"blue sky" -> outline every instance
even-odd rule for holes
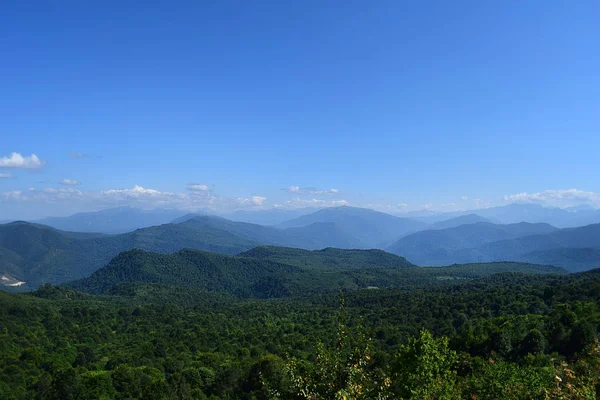
[[[600,4],[596,1],[453,2],[371,1],[122,1],[84,2],[67,0],[5,3],[0,20],[0,219],[59,215],[123,204],[151,207],[211,208],[218,210],[316,206],[348,204],[398,212],[429,207],[440,210],[463,209],[502,204],[514,200],[561,206],[584,202],[600,205],[600,150]]]

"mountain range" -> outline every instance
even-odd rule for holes
[[[186,248],[190,248],[223,254],[234,255],[260,245],[273,245],[315,249],[330,247],[353,248],[362,247],[360,242],[342,231],[333,223],[315,223],[302,228],[281,229],[253,224],[237,222],[214,216],[194,216],[182,222],[158,225],[116,235],[107,235],[91,233],[81,233],[61,231],[47,226],[25,222],[16,222],[0,225],[0,273],[11,286],[21,282],[21,289],[35,288],[42,282],[58,283],[87,276],[110,261],[115,256],[123,251],[138,249],[162,253],[171,253]]]
[[[508,205],[465,211],[442,213],[416,218],[426,223],[432,224],[452,218],[470,214],[474,214],[487,219],[491,222],[501,224],[509,224],[521,222],[540,223],[547,223],[560,228],[577,227],[591,224],[600,223],[600,210],[589,206],[583,206],[564,208],[545,207],[538,204],[526,204],[514,203]]]
[[[522,223],[505,225],[486,223],[467,224],[457,227],[439,230],[426,230],[403,237],[387,249],[391,253],[404,255],[409,261],[422,265],[446,265],[451,263],[484,262],[507,260],[557,265],[572,271],[578,271],[600,267],[600,223],[576,228],[559,229],[547,224]]]
[[[378,248],[403,257],[413,264],[437,266],[459,263],[510,261],[557,265],[572,271],[580,271],[600,266],[600,224],[560,229],[545,223],[526,223],[504,224],[492,223],[490,218],[475,214],[461,215],[431,223],[393,216],[371,210],[349,207],[338,207],[324,209],[272,226],[233,221],[220,217],[199,214],[177,215],[167,223],[138,229],[125,233],[108,235],[101,233],[65,231],[39,224],[24,222],[16,222],[0,225],[0,273],[3,285],[24,290],[33,289],[43,282],[60,283],[85,277],[102,267],[121,252],[137,249],[160,253],[172,253],[187,248],[234,256],[257,247],[266,245],[311,250],[319,250],[327,248],[352,249]],[[108,210],[105,215],[132,215],[130,208],[118,211]],[[93,217],[77,214],[72,220],[101,220],[99,213]],[[163,219],[172,217],[170,210],[156,212]],[[354,255],[342,262],[352,264]],[[147,215],[143,212],[133,211],[134,215]]]
[[[412,219],[398,217],[368,209],[344,206],[323,209],[316,212],[293,219],[276,226],[283,229],[305,227],[315,223],[333,223],[345,232],[360,241],[361,247],[368,248],[384,248],[400,237],[406,234],[424,229],[427,225],[426,223]]]
[[[34,221],[36,223],[50,226],[54,228],[66,231],[83,232],[97,232],[111,234],[123,233],[146,227],[168,223],[174,219],[184,214],[184,212],[177,210],[162,209],[144,210],[131,207],[120,207],[95,212],[79,213],[66,217],[49,217]]]
[[[395,216],[364,208],[350,207],[284,209],[278,208],[248,211],[241,210],[217,215],[233,221],[288,228],[305,226],[313,222],[332,222],[340,224],[352,223],[351,228],[367,233],[352,236],[362,241],[365,247],[384,247],[390,244],[404,234],[426,229],[441,229],[468,223],[489,222],[500,224],[508,224],[521,222],[540,223],[547,223],[560,228],[583,226],[600,222],[600,210],[584,205],[562,209],[547,207],[535,204],[516,204],[472,210],[444,213],[427,210],[404,213]],[[129,232],[141,228],[168,223],[186,214],[182,211],[162,209],[144,210],[128,207],[121,207],[94,212],[80,213],[65,217],[50,217],[30,222],[46,225],[62,230],[80,232],[96,232],[112,234]],[[368,236],[371,231],[383,238],[379,242]],[[192,215],[213,215],[212,211],[207,209]]]

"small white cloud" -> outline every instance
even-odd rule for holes
[[[69,179],[64,179],[59,182],[59,183],[63,185],[74,186],[82,184],[78,181]]]
[[[468,197],[466,196],[462,196],[459,198],[463,201],[467,201],[468,199]]]
[[[474,200],[475,206],[476,209],[480,209],[487,208],[491,207],[492,203],[492,202],[488,200],[484,200],[479,198],[475,198]]]
[[[525,192],[504,196],[504,201],[510,203],[533,203],[557,207],[567,207],[585,204],[600,206],[600,193],[579,190],[577,189],[567,189],[565,190],[546,190],[542,192],[534,193],[529,194]]]
[[[289,187],[281,190],[287,191],[293,193],[299,193],[301,192],[301,188],[298,186],[291,186]]]
[[[309,187],[291,186],[285,188],[281,190],[291,193],[301,194],[308,195],[336,195],[340,194],[340,190],[335,188],[327,189],[323,190]]]
[[[22,191],[14,190],[16,191],[10,191],[2,193],[1,194],[2,199],[7,201],[8,200],[19,200],[21,199]]]
[[[132,189],[112,189],[101,192],[106,195],[120,195],[126,197],[133,197],[137,198],[143,196],[150,196],[169,195],[173,194],[169,192],[161,192],[157,190],[151,189],[147,189],[139,185],[135,185]]]
[[[267,200],[267,198],[262,196],[252,196],[254,197],[246,198],[238,198],[237,201],[239,205],[248,206],[254,206],[261,207]]]
[[[207,192],[211,190],[209,187],[209,186],[202,184],[188,184],[187,187],[188,190],[193,191],[202,191]]]
[[[85,158],[86,156],[85,154],[77,152],[70,152],[68,153],[71,158],[77,158],[75,159]]]
[[[8,173],[0,173],[0,179],[3,178],[12,178],[12,174]]]
[[[322,208],[327,207],[332,207],[349,205],[350,203],[345,200],[333,200],[331,201],[319,199],[302,199],[298,197],[276,205],[274,206],[277,208],[295,208],[318,207]]]
[[[42,167],[45,163],[38,158],[34,153],[29,156],[23,156],[19,153],[14,152],[7,156],[0,158],[0,168],[30,169],[37,169]]]

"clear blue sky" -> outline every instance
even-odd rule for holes
[[[505,203],[504,196],[527,192],[523,199],[557,205],[569,195],[598,204],[600,160],[600,5],[598,1],[325,1],[60,1],[3,3],[0,21],[0,186],[0,217],[60,214],[126,203],[148,206],[214,207],[222,209],[345,203],[378,207],[418,209],[429,203],[439,210]],[[32,163],[12,157],[12,153],[40,158]],[[190,183],[208,186],[208,190],[187,190]],[[58,184],[66,178],[80,185]]]

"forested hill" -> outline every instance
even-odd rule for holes
[[[363,247],[358,241],[342,232],[336,225],[328,223],[311,225],[306,227],[284,230],[252,224],[236,222],[216,217],[198,217],[178,224],[168,224],[149,227],[118,235],[111,235],[65,232],[41,225],[24,222],[18,222],[0,225],[0,275],[7,278],[1,282],[21,282],[21,286],[15,286],[14,289],[29,290],[35,289],[40,283],[51,283],[56,284],[85,277],[105,265],[120,252],[135,249],[164,253],[171,253],[186,248],[190,248],[224,254],[233,255],[260,245],[268,244],[298,247],[313,249],[330,246],[345,247]]]
[[[241,297],[278,297],[290,295],[282,281],[289,275],[301,271],[296,267],[265,260],[229,256],[188,249],[184,249],[173,254],[161,254],[138,250],[127,251],[118,255],[105,267],[97,271],[87,278],[69,283],[64,286],[92,293],[104,293],[117,285],[131,283],[157,283],[234,294]]]
[[[311,294],[336,292],[340,289],[352,290],[370,288],[411,288],[445,284],[488,276],[496,273],[513,272],[540,274],[558,274],[566,272],[556,267],[519,263],[498,263],[459,265],[437,268],[423,268],[414,266],[402,258],[379,250],[349,250],[328,248],[320,251],[309,251],[297,249],[270,247],[258,247],[236,257],[188,249],[171,254],[161,254],[137,250],[127,251],[120,254],[104,267],[95,272],[89,277],[65,284],[65,287],[91,293],[107,293],[119,291],[119,287],[128,284],[144,285],[149,283],[191,288],[230,294],[243,298],[250,297],[260,298],[293,296],[298,297]]]
[[[311,251],[302,249],[271,246],[260,246],[241,253],[240,256],[276,261],[292,265],[296,265],[308,268],[335,269],[343,270],[374,267],[383,268],[411,268],[416,266],[408,261],[404,258],[381,250],[359,250],[332,248]]]

